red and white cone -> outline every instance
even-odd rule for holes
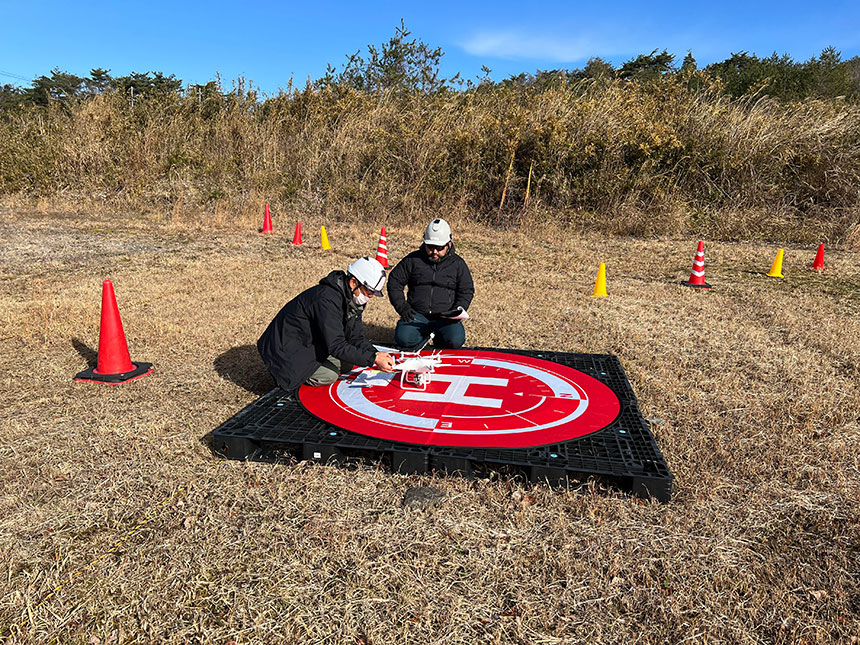
[[[384,225],[381,229],[376,257],[375,259],[385,268],[389,268],[387,253],[387,241],[385,228]]]
[[[684,286],[703,289],[710,289],[711,285],[705,282],[704,259],[704,246],[703,241],[699,241],[692,268],[689,280],[681,283]]]
[[[124,332],[117,305],[112,282],[105,279],[103,286],[101,318],[97,366],[80,372],[75,376],[75,380],[113,385],[126,382],[146,375],[152,372],[152,363],[136,362],[131,361]]]

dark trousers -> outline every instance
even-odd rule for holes
[[[456,349],[462,347],[465,341],[465,330],[461,321],[445,319],[439,320],[430,320],[422,314],[416,312],[414,320],[410,322],[398,321],[395,331],[395,343],[400,348],[408,350],[418,349],[428,338],[431,332],[435,333],[433,343],[434,347]]]

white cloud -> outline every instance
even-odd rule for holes
[[[480,31],[462,43],[463,50],[472,55],[517,60],[539,60],[560,63],[582,63],[593,56],[608,59],[622,59],[664,48],[678,57],[678,63],[690,48],[700,62],[713,60],[715,56],[727,57],[730,44],[722,42],[712,34],[704,34],[693,25],[682,32],[672,32],[657,34],[645,25],[632,26],[628,25],[592,24],[587,34],[572,32],[564,35],[541,32],[538,27],[527,31],[523,28]]]
[[[524,33],[513,30],[493,31],[480,32],[463,43],[463,48],[470,54],[503,58],[522,59],[541,59],[562,62],[569,62],[583,60],[596,55],[608,55],[605,49],[591,39],[583,36],[560,37],[534,33]]]

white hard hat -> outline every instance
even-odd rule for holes
[[[381,263],[373,258],[367,257],[363,257],[354,261],[347,269],[347,273],[372,292],[377,297],[382,296],[382,291],[386,278],[385,270]]]
[[[431,221],[426,228],[424,235],[424,243],[429,245],[438,246],[443,246],[451,241],[451,228],[444,219],[438,218]]]

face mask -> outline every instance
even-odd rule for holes
[[[353,293],[353,302],[358,306],[362,306],[366,305],[369,301],[370,297],[364,294],[361,289],[357,289],[357,293]]]

